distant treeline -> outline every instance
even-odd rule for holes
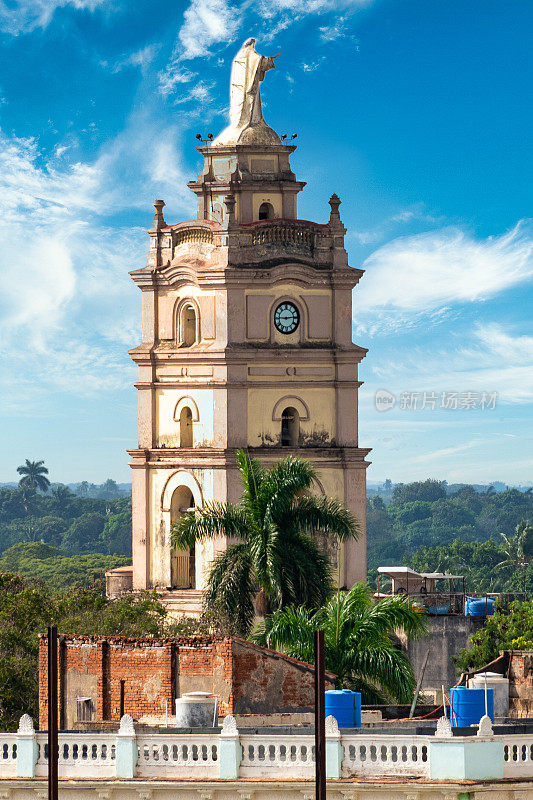
[[[367,525],[369,578],[374,581],[376,568],[381,565],[409,565],[420,571],[446,571],[466,575],[469,589],[486,591],[521,590],[526,584],[529,591],[533,588],[533,569],[520,559],[516,529],[521,522],[533,523],[533,492],[514,489],[497,492],[491,487],[481,493],[468,484],[449,494],[446,483],[433,480],[394,486],[388,505],[379,494],[369,498],[367,504]],[[507,551],[513,549],[513,541],[517,552],[513,555]]]
[[[115,553],[131,555],[131,498],[120,498],[107,500],[86,498],[75,495],[66,487],[61,486],[46,494],[27,491],[22,488],[12,489],[0,489],[0,553],[20,542],[41,542],[62,549],[70,555],[81,553]]]
[[[53,490],[59,487],[66,487],[74,494],[83,497],[95,499],[114,499],[131,496],[131,484],[127,483],[119,483],[109,478],[101,484],[96,484],[85,481],[77,483],[62,484],[58,483],[51,483],[51,489]],[[0,484],[0,489],[5,488],[14,489],[18,487],[18,483],[12,482]]]

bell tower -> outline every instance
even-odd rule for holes
[[[332,194],[328,221],[317,223],[297,218],[297,196],[306,184],[296,180],[289,163],[296,146],[284,143],[262,118],[258,85],[275,60],[256,54],[254,40],[249,40],[234,59],[231,82],[230,125],[210,145],[197,148],[204,160],[201,174],[187,185],[197,196],[197,218],[171,225],[164,220],[164,201],[156,200],[147,266],[130,274],[142,293],[142,343],[129,353],[139,368],[138,390],[139,442],[131,454],[133,475],[133,587],[161,590],[164,602],[175,611],[198,612],[210,562],[226,541],[197,545],[194,552],[171,550],[171,525],[180,513],[209,501],[238,501],[241,487],[235,463],[236,449],[245,448],[269,465],[292,452],[312,461],[321,474],[315,489],[342,501],[359,518],[360,538],[332,554],[342,586],[366,579],[366,539],[365,530],[367,450],[358,445],[358,365],[367,351],[351,342],[352,290],[364,272],[348,266],[339,198]]]

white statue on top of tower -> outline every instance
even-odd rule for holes
[[[260,93],[260,83],[264,78],[267,71],[275,67],[274,59],[279,55],[268,57],[258,54],[255,49],[255,38],[250,38],[243,45],[233,60],[230,83],[230,125],[214,140],[213,145],[253,144],[260,141],[266,144],[279,144],[280,140],[276,133],[265,123],[262,112]]]

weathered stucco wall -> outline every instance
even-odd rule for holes
[[[308,665],[286,657],[278,653],[258,647],[244,641],[234,640],[232,649],[234,694],[233,699],[233,711],[240,714],[261,713],[283,713],[295,711],[308,712],[314,710],[314,671]],[[333,680],[327,679],[327,688],[334,688]]]
[[[467,646],[469,637],[484,624],[484,617],[442,615],[429,618],[431,628],[429,636],[416,641],[407,641],[405,636],[401,637],[402,643],[412,663],[417,681],[420,676],[426,653],[429,649],[429,656],[422,684],[422,690],[435,690],[440,692],[443,684],[446,690],[456,684],[458,678],[454,662],[454,657]]]

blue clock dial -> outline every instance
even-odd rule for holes
[[[283,302],[276,308],[274,316],[274,323],[276,328],[280,333],[287,334],[293,333],[298,327],[300,320],[300,316],[299,311],[293,303],[287,302]]]

